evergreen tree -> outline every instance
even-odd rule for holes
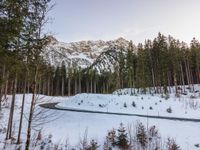
[[[143,150],[144,149],[145,149],[147,145],[148,141],[147,140],[147,134],[145,128],[142,123],[139,123],[137,127],[136,136],[137,136],[137,140],[140,144]]]
[[[118,136],[117,134],[115,145],[119,147],[119,148],[124,150],[129,148],[129,143],[127,135],[126,130],[122,123],[121,123],[119,128],[118,131]]]

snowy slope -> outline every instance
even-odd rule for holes
[[[43,111],[42,115],[46,118],[43,121],[47,123],[38,125],[40,121],[33,121],[34,129],[32,133],[33,137],[36,137],[38,133],[38,129],[42,129],[42,138],[46,138],[51,134],[53,143],[59,144],[64,146],[67,140],[68,144],[78,149],[78,145],[81,138],[83,138],[85,131],[87,131],[88,139],[94,138],[102,146],[106,135],[107,131],[113,128],[117,129],[121,121],[126,127],[130,125],[134,127],[138,121],[143,123],[145,125],[150,126],[155,125],[158,129],[162,137],[163,142],[166,142],[168,137],[174,138],[183,150],[199,150],[194,144],[200,144],[199,141],[200,141],[199,134],[200,128],[199,123],[192,122],[176,121],[168,120],[152,119],[130,116],[104,115],[106,114],[92,114],[86,113],[72,112],[56,110],[49,110],[41,108],[37,106],[37,111]],[[131,100],[138,97],[138,104],[135,99],[136,105],[136,110],[142,105],[149,105],[144,102],[153,101],[154,98],[149,95],[145,96],[141,95],[136,96],[122,95],[111,95],[89,94],[80,94],[75,96],[69,97],[52,97],[41,95],[38,96],[39,103],[52,102],[61,102],[61,104],[70,104],[64,107],[74,106],[78,107],[77,102],[83,101],[80,107],[83,109],[101,109],[95,105],[100,103],[105,104],[109,102],[109,100],[114,102],[116,99],[121,106],[122,104],[122,109],[117,109],[117,111],[124,112],[123,106],[123,102],[127,101],[128,108],[133,108],[128,103],[128,99]],[[14,128],[13,137],[16,138],[18,129],[19,119],[19,114],[22,97],[22,95],[17,95],[16,100],[14,122]],[[26,138],[27,122],[26,117],[28,116],[28,112],[30,108],[31,94],[27,94],[26,97],[24,120],[22,134],[22,142],[25,143]],[[9,105],[3,107],[2,116],[0,120],[0,128],[6,127],[8,119],[9,109]],[[0,131],[0,149],[3,149],[4,144],[5,133],[4,131]],[[7,145],[6,149],[13,150],[15,146],[15,144],[11,146]],[[172,104],[162,98],[162,103],[166,103],[170,105]],[[115,111],[111,106],[115,107],[114,105],[110,105],[109,110]],[[8,98],[8,105],[11,100],[11,95]],[[143,100],[139,99],[143,96]],[[176,115],[173,112],[172,115]],[[102,147],[99,150],[103,149]]]
[[[84,110],[89,110],[107,112],[121,113],[136,114],[144,115],[159,116],[175,117],[182,118],[189,118],[200,119],[200,92],[192,93],[188,91],[187,95],[181,95],[180,97],[176,97],[174,93],[169,94],[169,98],[167,98],[161,94],[156,94],[152,95],[150,94],[146,94],[130,95],[129,93],[130,89],[123,89],[120,94],[118,91],[113,94],[79,94],[74,96],[63,102],[58,104],[57,107],[62,108],[72,108]],[[200,89],[200,87],[196,85],[196,89]],[[171,112],[168,110],[171,109]],[[195,98],[190,98],[193,97]]]

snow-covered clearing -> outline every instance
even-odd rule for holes
[[[47,138],[49,134],[52,134],[52,139],[54,143],[62,144],[68,141],[70,145],[78,145],[86,130],[88,134],[88,139],[92,138],[97,140],[99,144],[103,145],[107,132],[113,128],[117,129],[122,122],[126,127],[130,125],[135,126],[138,122],[142,122],[147,127],[154,125],[157,127],[162,137],[163,141],[166,141],[168,137],[174,138],[183,150],[188,150],[199,149],[195,145],[200,143],[200,122],[193,122],[177,121],[157,119],[148,119],[143,117],[110,115],[104,114],[86,113],[65,111],[46,109],[37,106],[36,111],[38,112],[43,111],[40,115],[41,120],[36,118],[33,124],[35,130],[33,130],[32,135],[39,132],[36,130],[42,129],[42,136]],[[161,98],[161,94],[153,94],[155,95],[146,94],[130,96],[129,94],[123,95],[122,93],[129,93],[127,88],[119,94],[80,94],[70,97],[53,97],[40,95],[39,98],[40,103],[59,102],[56,107],[66,107],[78,109],[103,111],[108,112],[131,113],[150,115],[168,116],[172,117],[195,118],[200,119],[200,99],[198,93],[187,93],[187,95],[181,95],[180,98],[176,98],[172,93],[167,100],[165,98]],[[14,120],[14,130],[13,134],[16,139],[18,128],[20,107],[21,105],[22,95],[18,94],[16,97],[15,113]],[[31,94],[26,94],[25,115],[22,134],[22,142],[25,142],[26,138],[27,122],[26,118],[29,111],[31,98]],[[9,104],[7,108],[4,106],[0,116],[0,128],[6,127],[9,113]],[[4,147],[5,131],[0,131],[0,149]],[[172,111],[171,113],[166,111],[170,106]],[[8,96],[8,103],[11,99],[11,96]],[[191,98],[192,94],[195,98]],[[44,124],[41,122],[47,122]],[[134,100],[135,106],[133,103]]]
[[[170,99],[166,100],[157,96],[152,97],[148,95],[136,96],[121,96],[105,94],[104,95],[98,94],[79,94],[66,101],[65,101],[56,105],[57,108],[72,108],[78,110],[87,110],[105,112],[131,114],[138,114],[156,116],[178,117],[181,118],[189,118],[200,119],[200,104],[199,99],[178,98]],[[169,112],[170,107],[171,108],[171,112]]]

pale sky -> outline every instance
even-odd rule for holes
[[[79,41],[84,40],[112,40],[121,37],[131,40],[136,44],[139,42],[144,42],[145,39],[153,39],[160,32],[166,35],[171,35],[174,37],[189,43],[193,37],[196,37],[199,41],[200,37],[200,0],[53,0],[56,4],[49,14],[49,16],[53,18],[52,22],[46,26],[46,31],[51,31],[56,38],[60,41],[67,42]]]

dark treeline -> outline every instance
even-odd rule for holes
[[[145,93],[148,87],[153,87],[156,93],[161,93],[161,87],[164,87],[166,93],[171,91],[170,86],[182,85],[184,89],[186,85],[190,85],[191,90],[194,90],[193,85],[200,82],[200,44],[194,37],[189,46],[185,43],[175,39],[170,36],[167,37],[159,33],[157,37],[153,40],[146,40],[144,44],[139,44],[136,48],[130,40],[128,49],[120,49],[119,53],[110,68],[102,69],[100,71],[96,65],[87,69],[83,69],[74,64],[62,62],[60,66],[51,66],[44,61],[41,57],[38,61],[37,89],[36,93],[54,96],[55,95],[70,96],[79,93],[109,93],[120,88],[132,88],[136,89],[143,88]],[[23,55],[22,54],[18,55],[15,51],[5,51],[6,53],[2,55],[0,68],[1,78],[1,96],[5,96],[8,94],[12,94],[14,80],[17,79],[17,85],[16,93],[23,93],[25,84],[26,93],[32,93],[33,91],[32,84],[34,71],[33,62],[23,61],[25,60],[19,58]]]
[[[99,71],[97,66],[94,66],[89,69],[82,70],[70,64],[66,65],[65,66],[64,61],[61,66],[53,69],[51,73],[51,81],[46,81],[46,75],[40,84],[45,88],[51,85],[51,89],[54,89],[50,92],[46,92],[41,90],[40,93],[54,95],[71,95],[83,92],[92,93],[109,93],[117,89],[122,88],[134,88],[133,92],[138,92],[134,90],[137,89],[142,88],[145,93],[148,87],[152,87],[156,93],[160,93],[163,88],[165,92],[171,92],[170,86],[176,86],[176,89],[178,89],[178,85],[183,86],[183,90],[185,90],[185,85],[189,85],[191,92],[195,90],[193,85],[200,83],[200,44],[194,37],[189,46],[185,43],[175,39],[170,36],[167,37],[159,33],[157,37],[152,41],[147,39],[144,44],[140,44],[136,47],[130,42],[127,49],[120,49],[114,63],[113,62],[112,68]],[[104,71],[106,70],[112,70],[110,71]]]

